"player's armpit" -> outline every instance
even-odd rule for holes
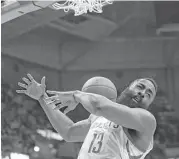
[[[90,118],[89,119],[83,120],[73,124],[73,126],[71,126],[68,132],[68,141],[66,142],[83,142],[88,132],[91,125]]]

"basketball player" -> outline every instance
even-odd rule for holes
[[[39,84],[34,80],[32,76],[28,74],[29,79],[23,78],[27,85],[20,83],[18,84],[27,90],[17,90],[18,93],[24,93],[39,101],[50,121],[54,127],[67,142],[84,142],[79,153],[78,159],[144,159],[153,147],[153,137],[156,127],[156,121],[154,117],[147,109],[154,99],[156,95],[157,88],[155,82],[151,79],[138,79],[131,83],[119,97],[118,103],[98,94],[87,93],[79,91],[64,92],[46,91],[50,94],[55,94],[55,96],[49,97],[45,94],[45,78],[42,79],[41,84]],[[59,111],[54,111],[51,106],[61,102],[60,106],[57,108],[68,106],[67,112],[73,110],[80,102],[84,108],[92,114],[89,119],[74,123],[65,115]],[[50,100],[49,104],[46,103]]]

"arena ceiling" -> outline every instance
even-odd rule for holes
[[[103,13],[101,14],[92,13],[75,17],[74,18],[73,13],[66,13],[62,10],[56,10],[52,9],[51,5],[52,1],[45,1],[42,5],[41,1],[18,1],[16,3],[2,7],[2,53],[5,54],[9,51],[11,47],[13,48],[17,41],[23,41],[24,36],[32,37],[31,36],[35,35],[38,40],[38,37],[46,38],[45,34],[48,35],[48,38],[57,39],[57,40],[62,39],[66,41],[73,39],[77,40],[94,42],[103,40],[108,41],[116,39],[120,40],[135,39],[145,40],[152,41],[156,38],[157,39],[168,39],[178,36],[179,29],[178,25],[179,23],[178,19],[179,15],[179,2],[166,2],[142,1],[119,1],[115,2],[111,5],[108,5],[103,8]],[[56,47],[60,44],[56,44],[55,48]],[[65,55],[67,57],[72,55]],[[77,55],[75,59],[79,58]],[[165,16],[161,16],[165,13]],[[71,60],[67,59],[68,62]],[[170,6],[172,7],[165,7]]]
[[[4,42],[16,38],[21,35],[25,33],[29,32],[45,25],[66,33],[75,35],[91,40],[98,40],[102,38],[110,36],[115,37],[147,36],[148,37],[152,36],[156,36],[157,29],[165,24],[176,24],[172,26],[173,31],[165,31],[167,32],[175,32],[175,36],[179,28],[179,19],[176,17],[179,17],[179,2],[163,2],[143,1],[121,1],[115,2],[111,5],[105,6],[102,14],[91,13],[91,14],[74,17],[72,13],[65,14],[62,10],[57,11],[52,9],[51,5],[53,1],[46,1],[42,3],[41,1],[32,3],[34,1],[19,1],[18,4],[8,5],[2,7],[2,41]]]

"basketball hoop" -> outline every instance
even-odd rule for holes
[[[109,4],[112,4],[114,0],[66,0],[66,2],[62,4],[59,3],[61,2],[57,2],[52,5],[53,8],[57,10],[62,9],[65,11],[63,12],[69,12],[70,8],[72,10],[74,10],[75,14],[73,15],[78,16],[88,12],[89,10],[89,12],[102,13],[103,11],[102,12],[102,7]]]

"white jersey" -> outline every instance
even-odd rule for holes
[[[152,140],[150,145],[146,152],[143,152],[136,148],[128,138],[123,129],[121,126],[117,125],[103,117],[100,117],[92,116],[91,121],[91,126],[82,146],[78,156],[78,159],[144,159],[145,157],[150,151],[153,147],[153,140]]]

